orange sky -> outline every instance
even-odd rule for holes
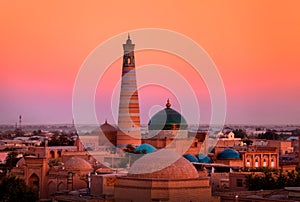
[[[300,74],[300,11],[300,2],[296,0],[282,1],[242,1],[238,0],[220,1],[90,1],[14,1],[2,0],[0,4],[0,82],[1,101],[0,110],[0,123],[13,123],[17,120],[19,113],[23,115],[25,123],[44,123],[71,122],[72,116],[72,92],[74,81],[83,61],[94,48],[104,41],[117,34],[134,29],[155,27],[173,30],[189,37],[195,41],[206,50],[216,64],[223,79],[227,95],[227,123],[300,123],[300,82],[298,78]]]

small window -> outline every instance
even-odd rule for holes
[[[61,153],[63,152],[59,151],[56,153],[58,153],[58,157],[61,157]]]
[[[55,152],[54,151],[50,151],[50,158],[55,158]]]
[[[237,179],[236,182],[236,186],[239,187],[243,187],[243,180],[241,179]]]
[[[197,147],[198,146],[198,142],[194,142],[194,147]]]

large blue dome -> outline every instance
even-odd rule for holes
[[[203,154],[199,154],[198,156],[197,154],[198,161],[201,163],[211,163],[211,159],[207,156]]]
[[[228,148],[218,154],[218,159],[240,159],[240,154],[236,151],[230,148]]]
[[[191,162],[198,162],[198,160],[194,155],[190,154],[185,154],[182,156]]]
[[[146,154],[156,151],[156,148],[149,144],[143,144],[139,145],[139,146],[135,148],[134,152],[137,153]]]
[[[187,123],[185,119],[180,113],[175,110],[171,109],[171,105],[169,102],[169,98],[166,105],[166,108],[156,113],[150,120],[148,124],[148,129],[151,130],[186,130],[187,128]]]

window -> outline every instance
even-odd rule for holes
[[[55,158],[55,152],[54,151],[50,151],[50,158]]]
[[[263,167],[267,167],[267,162],[265,158],[263,161]]]
[[[272,168],[275,167],[275,163],[273,157],[271,160],[271,166]]]
[[[256,168],[259,167],[259,163],[257,158],[255,161],[255,166]]]
[[[59,151],[58,152],[58,157],[61,157],[61,153],[63,152]]]
[[[236,186],[239,187],[243,187],[243,180],[241,179],[237,179],[236,182]]]

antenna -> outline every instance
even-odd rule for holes
[[[22,117],[23,116],[19,115],[19,128],[21,131],[22,127]]]

